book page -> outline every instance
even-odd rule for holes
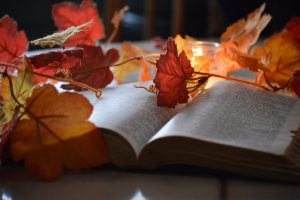
[[[158,107],[156,104],[156,95],[145,91],[147,90],[134,88],[133,84],[126,84],[118,86],[104,89],[102,97],[98,100],[93,93],[89,92],[82,93],[87,97],[94,107],[90,120],[92,122],[99,128],[105,128],[113,131],[119,134],[127,140],[131,144],[137,155],[143,147],[148,141],[169,119],[175,115],[180,108],[174,109]],[[148,82],[146,83],[135,83],[138,85],[148,86],[152,83]]]
[[[280,95],[260,90],[249,86],[226,81],[223,81],[213,86],[195,98],[182,112],[178,114],[163,127],[160,132],[150,140],[154,140],[161,137],[172,136],[184,136],[221,144],[222,144],[282,155],[291,141],[292,137],[291,130],[296,130],[300,123],[300,100],[297,98]]]

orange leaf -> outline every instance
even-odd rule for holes
[[[268,60],[266,64],[266,68],[267,68],[264,72],[269,82],[275,83],[280,86],[282,86],[286,84],[292,76],[293,72],[300,69],[300,47],[296,39],[290,32],[285,31],[274,35],[265,41],[264,45],[256,47],[253,51],[253,55],[258,58]]]
[[[247,16],[247,20],[243,19],[241,19],[232,25],[228,27],[226,31],[221,35],[221,42],[225,42],[232,41],[241,51],[246,52],[250,46],[252,46],[257,40],[261,32],[271,20],[271,16],[267,14],[262,15],[263,12],[265,8],[265,4],[262,4],[262,5]]]
[[[29,119],[23,119],[17,125],[12,134],[11,141],[11,150],[13,158],[16,161],[24,159],[26,167],[36,173],[42,178],[46,180],[53,180],[61,174],[63,167],[73,170],[78,170],[90,167],[98,166],[108,162],[108,155],[100,131],[91,123],[87,121],[92,111],[92,106],[85,97],[79,94],[67,92],[63,93],[58,93],[54,86],[50,85],[45,85],[34,90],[32,95],[26,102]]]
[[[238,65],[236,69],[232,68],[232,69],[228,71],[236,71],[234,70],[241,68],[239,67],[246,68],[247,68],[253,71],[258,71],[258,69],[264,69],[264,65],[259,58],[257,58],[247,53],[245,53],[239,50],[239,48],[235,45],[231,43],[225,43],[221,48],[221,53],[223,53],[223,56],[232,61],[236,62]]]
[[[223,66],[222,74],[225,75],[233,71],[239,70],[241,68],[247,68],[253,71],[257,71],[264,68],[264,66],[261,60],[249,54],[248,50],[252,45],[256,43],[258,39],[260,34],[270,21],[271,20],[271,16],[267,14],[262,15],[265,8],[265,4],[263,4],[247,16],[247,19],[241,19],[227,28],[227,29],[221,36],[221,42],[220,50],[217,56],[217,62],[219,66]]]

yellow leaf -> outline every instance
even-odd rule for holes
[[[254,48],[252,54],[254,56],[263,60],[267,60],[266,65],[266,69],[264,72],[267,78],[270,82],[278,84],[280,87],[286,84],[292,76],[293,71],[300,69],[300,49],[299,45],[295,40],[291,33],[285,31],[274,35],[265,41],[264,45]]]
[[[21,104],[24,105],[27,98],[31,95],[32,91],[33,83],[33,76],[31,68],[31,66],[28,59],[25,56],[23,65],[18,71],[18,76],[16,77],[11,76],[12,83],[14,95]],[[8,77],[4,77],[2,81],[1,96],[2,94],[4,105],[3,110],[7,122],[11,121],[14,111],[17,105],[15,101],[12,96],[10,85]],[[21,111],[25,111],[23,110],[21,109]]]
[[[16,161],[24,159],[26,167],[38,174],[42,178],[46,180],[52,180],[59,176],[63,168],[74,170],[79,170],[85,168],[98,166],[108,162],[108,155],[100,130],[95,127],[92,123],[87,121],[92,111],[93,107],[86,98],[79,94],[70,92],[58,93],[54,86],[50,85],[45,85],[34,90],[32,96],[26,100],[27,110],[29,118],[20,121],[12,133],[11,140],[11,151],[13,159]]]

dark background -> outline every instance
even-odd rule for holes
[[[173,36],[177,33],[184,35],[188,34],[194,37],[201,38],[218,38],[228,25],[245,16],[256,8],[260,6],[263,2],[267,2],[266,12],[271,14],[273,18],[271,22],[263,33],[263,38],[272,34],[272,33],[280,31],[288,20],[293,16],[300,16],[298,1],[294,0],[271,0],[267,1],[255,0],[244,1],[238,0],[182,0],[183,4],[180,10],[175,11],[182,13],[182,21],[181,28],[175,32],[172,26],[172,18],[174,18],[174,14],[172,10],[175,1],[171,0],[162,0],[158,1],[154,0],[94,0],[107,29],[107,36],[112,29],[110,26],[109,21],[114,9],[120,8],[125,4],[130,5],[130,12],[127,13],[124,21],[121,26],[121,31],[117,39],[118,41],[125,40],[138,40],[147,39],[154,36],[159,36],[166,38],[169,36]],[[51,15],[51,5],[62,1],[58,0],[0,0],[0,16],[8,14],[18,22],[19,28],[25,30],[30,40],[41,37],[56,31]],[[149,24],[147,24],[146,15],[150,1],[155,3],[155,19],[149,35]],[[71,0],[80,4],[81,0]]]

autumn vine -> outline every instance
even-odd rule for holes
[[[80,5],[72,3],[62,3],[54,4],[52,8],[52,16],[58,32],[30,42],[33,45],[49,48],[36,52],[28,51],[29,42],[26,36],[25,32],[17,30],[17,23],[7,15],[3,16],[0,21],[1,114],[0,161],[4,154],[10,154],[14,161],[24,160],[25,166],[46,180],[52,180],[58,177],[64,168],[77,171],[81,169],[103,165],[109,162],[109,155],[100,131],[88,119],[92,113],[93,107],[85,97],[74,91],[88,90],[94,93],[97,97],[101,97],[103,88],[107,87],[113,80],[118,84],[123,83],[128,75],[133,72],[139,72],[138,81],[154,81],[147,88],[136,83],[135,88],[143,88],[157,96],[157,106],[174,107],[178,104],[186,103],[204,89],[211,76],[248,85],[271,92],[281,91],[300,96],[300,17],[293,17],[282,31],[274,34],[265,40],[263,44],[256,45],[260,35],[271,19],[270,14],[264,14],[265,4],[232,25],[220,36],[220,47],[213,57],[208,57],[194,54],[193,49],[190,44],[194,39],[189,37],[183,38],[178,35],[174,38],[169,38],[166,42],[165,48],[160,52],[150,52],[142,49],[129,42],[123,42],[119,49],[113,48],[104,51],[101,44],[109,45],[113,40],[119,29],[120,22],[129,7],[125,7],[116,12],[112,20],[114,31],[105,42],[105,29],[95,5],[92,0],[83,0]],[[246,80],[233,77],[229,74],[244,68],[252,72],[255,76],[255,80]],[[62,82],[61,88],[72,91],[58,92],[55,86],[55,81]],[[80,147],[81,151],[76,151],[74,147]],[[4,151],[9,148],[9,152]]]

